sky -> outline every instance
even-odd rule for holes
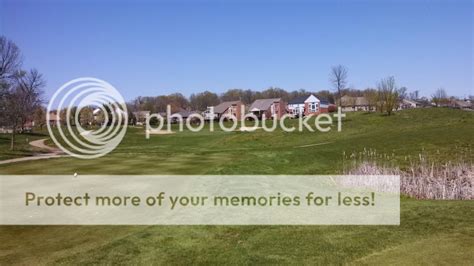
[[[405,86],[410,91],[419,90],[422,95],[429,96],[439,87],[445,88],[449,94],[462,97],[474,94],[473,56],[473,1],[409,1],[405,0],[375,1],[258,1],[89,1],[46,1],[0,0],[0,34],[15,42],[22,50],[25,68],[37,68],[47,80],[44,97],[49,98],[62,84],[79,77],[94,77],[105,80],[117,88],[127,101],[139,96],[153,96],[179,92],[187,95],[206,90],[220,93],[232,88],[260,90],[275,87],[291,90],[303,89],[314,91],[326,89],[334,90],[329,80],[331,66],[342,64],[348,68],[348,84],[350,88],[363,89],[376,86],[379,79],[394,75],[398,86]]]

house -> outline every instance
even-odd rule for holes
[[[137,112],[133,112],[133,114],[136,120],[136,124],[139,125],[143,125],[146,121],[146,117],[150,115],[150,111],[135,111]]]
[[[353,111],[369,111],[372,109],[369,104],[367,99],[364,97],[354,97],[346,95],[342,97],[341,98],[341,103],[340,103],[342,111],[348,112]]]
[[[471,109],[471,103],[469,101],[459,100],[454,100],[453,102],[452,100],[451,106],[452,108],[461,109]]]
[[[297,97],[289,101],[287,107],[289,113],[296,117],[299,117],[323,113],[327,113],[329,108],[329,102],[325,100],[321,100],[312,94],[304,96]]]
[[[169,118],[171,123],[176,123],[180,121],[180,117],[181,117],[183,122],[187,120],[191,115],[200,114],[197,112],[193,111],[181,110],[181,111],[171,114],[171,116]],[[197,119],[192,119],[195,120]]]
[[[273,98],[269,99],[259,99],[254,101],[248,110],[260,119],[265,115],[265,119],[266,118],[280,119],[286,112],[286,103],[280,98]]]
[[[399,109],[409,109],[416,108],[420,107],[420,104],[414,100],[404,99],[400,102]]]
[[[57,126],[59,122],[60,125],[60,116],[57,111],[51,111],[49,114],[49,120],[46,122],[51,126]]]
[[[214,107],[208,107],[206,111],[204,112],[204,116],[206,120],[210,120],[219,119],[224,116],[235,116],[239,121],[242,117],[245,110],[245,105],[240,101],[226,101],[228,102],[223,102],[218,105]],[[213,115],[211,112],[211,108],[213,108]]]

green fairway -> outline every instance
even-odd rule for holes
[[[401,226],[4,226],[0,227],[0,264],[19,263],[23,264],[44,263],[98,263],[102,264],[123,263],[205,263],[286,264],[293,263],[346,264],[437,264],[470,265],[474,259],[474,201],[423,201],[401,198]],[[474,162],[474,112],[437,108],[400,111],[392,116],[383,116],[378,113],[349,113],[343,123],[341,132],[337,132],[334,124],[330,132],[265,132],[260,129],[255,132],[211,132],[207,130],[197,133],[188,131],[167,135],[152,135],[150,139],[145,139],[144,129],[130,127],[125,138],[116,150],[102,158],[90,160],[67,158],[52,159],[0,165],[0,174],[146,174],[331,174],[342,173],[344,165],[343,154],[357,153],[367,149],[375,149],[378,153],[393,155],[392,162],[403,167],[408,165],[408,158],[416,158],[421,152],[440,162],[459,159]],[[0,142],[0,159],[11,157]],[[296,124],[298,120],[290,120],[288,124]]]
[[[389,117],[374,113],[348,113],[342,125],[342,131],[337,133],[335,124],[328,133],[307,131],[289,133],[279,130],[275,132],[266,132],[260,129],[254,132],[226,132],[218,130],[211,132],[205,129],[198,133],[186,131],[168,135],[153,135],[147,140],[143,129],[130,127],[122,143],[110,154],[101,158],[90,160],[70,158],[55,159],[51,161],[38,161],[7,165],[0,165],[0,173],[17,174],[70,174],[76,172],[80,174],[264,174],[332,174],[342,172],[343,154],[357,153],[367,149],[375,149],[381,154],[395,155],[398,164],[403,165],[407,156],[416,157],[422,152],[443,161],[452,160],[453,156],[463,156],[472,159],[474,155],[471,151],[474,140],[474,113],[457,110],[432,108],[408,110]],[[289,120],[288,124],[296,125],[298,120]],[[43,167],[50,164],[55,167]]]

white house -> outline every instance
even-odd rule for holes
[[[309,115],[323,113],[328,113],[328,107],[329,103],[327,101],[321,100],[312,94],[308,96],[303,96],[295,98],[289,101],[287,107],[289,112],[295,116],[295,117],[299,117]]]

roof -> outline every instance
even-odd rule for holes
[[[135,111],[137,112],[133,112],[133,114],[138,115],[145,115],[150,114],[150,111]]]
[[[289,101],[288,100],[288,104],[303,104],[305,100],[310,96],[308,95],[304,96],[302,96],[294,98]]]
[[[214,113],[220,114],[225,112],[227,109],[233,105],[236,105],[242,102],[238,101],[229,101],[227,102],[223,102],[218,105],[214,107]]]
[[[178,114],[181,115],[182,118],[186,118],[193,114],[197,114],[198,113],[194,111],[190,111],[182,110],[182,111],[171,114],[174,115]]]
[[[272,98],[268,99],[259,99],[254,101],[250,107],[250,111],[263,111],[268,110],[273,103],[281,101],[281,98]]]
[[[407,99],[403,99],[402,102],[408,104],[416,105],[419,104],[415,101]]]
[[[312,94],[310,94],[308,95],[302,96],[294,98],[287,103],[290,104],[303,104],[307,102],[322,102],[323,104],[328,102],[327,100],[323,100],[319,97],[316,96]]]
[[[469,102],[460,100],[456,100],[455,103],[455,105],[463,108],[468,107],[472,106],[471,105]]]

